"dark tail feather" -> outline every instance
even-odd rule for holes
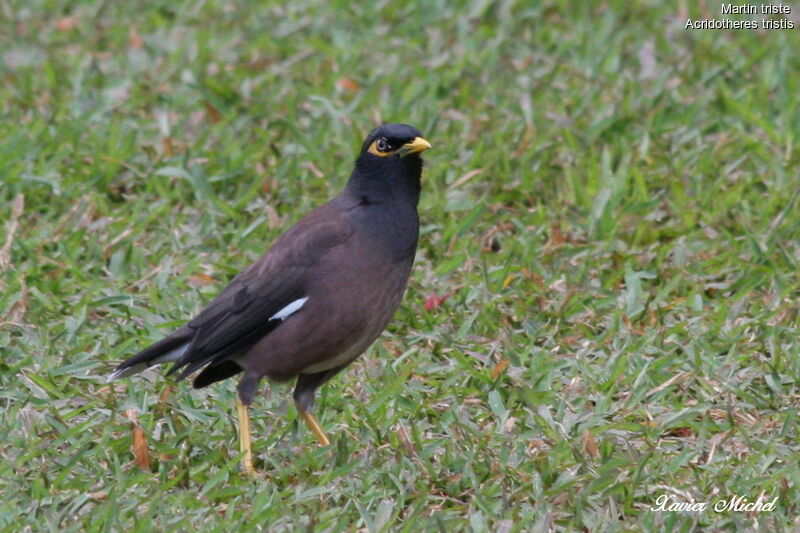
[[[134,374],[138,373],[154,365],[162,364],[176,361],[189,348],[191,341],[190,331],[185,332],[179,331],[165,338],[142,351],[120,364],[108,378],[109,382]]]
[[[215,382],[223,380],[233,376],[243,371],[240,365],[229,359],[218,363],[213,363],[206,367],[193,381],[193,388],[202,388]]]

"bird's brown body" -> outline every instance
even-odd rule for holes
[[[310,257],[314,256],[316,274],[305,279],[302,293],[308,299],[296,316],[305,315],[308,320],[288,320],[257,342],[237,360],[244,372],[240,388],[243,401],[249,402],[250,383],[264,377],[277,381],[286,381],[301,374],[310,375],[325,373],[324,381],[346,366],[366,350],[382,332],[399,306],[410,272],[414,257],[413,253],[398,262],[387,253],[391,243],[379,242],[350,219],[350,209],[338,209],[342,197],[336,201],[323,205],[310,213],[280,239],[293,242],[292,253],[279,257],[269,253],[249,268],[236,283],[247,285],[249,278],[258,279],[274,269],[284,270],[287,264],[301,264]],[[353,206],[352,209],[365,209],[367,206]],[[308,235],[317,235],[316,239],[307,239]]]

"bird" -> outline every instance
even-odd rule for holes
[[[113,381],[141,372],[153,366],[172,363],[167,375],[176,374],[179,381],[199,371],[192,383],[195,389],[241,374],[236,398],[242,468],[247,474],[254,474],[248,405],[252,403],[262,380],[285,382],[297,379],[292,396],[298,412],[322,447],[331,443],[312,413],[315,391],[359,357],[380,336],[400,305],[412,269],[419,238],[419,204],[423,163],[421,153],[432,147],[419,130],[406,124],[383,124],[367,134],[346,185],[337,196],[309,212],[273,242],[265,254],[233,278],[209,304],[177,330],[118,365],[107,379]]]

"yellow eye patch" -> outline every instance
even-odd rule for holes
[[[382,151],[378,149],[378,143],[386,144],[384,143],[387,142],[382,139],[377,139],[372,142],[367,151],[370,153],[379,157],[385,157],[389,156],[393,154],[393,150],[391,150],[387,144],[386,151]]]
[[[415,137],[410,141],[402,145],[398,148],[393,148],[386,138],[380,137],[372,142],[366,152],[379,157],[385,157],[396,154],[402,157],[411,154],[416,154],[431,148],[430,142],[421,137]]]

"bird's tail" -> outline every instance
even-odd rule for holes
[[[177,333],[165,338],[149,347],[120,364],[107,379],[108,383],[121,378],[141,372],[152,366],[173,362],[177,361],[187,350],[191,344],[191,337],[179,334]]]

